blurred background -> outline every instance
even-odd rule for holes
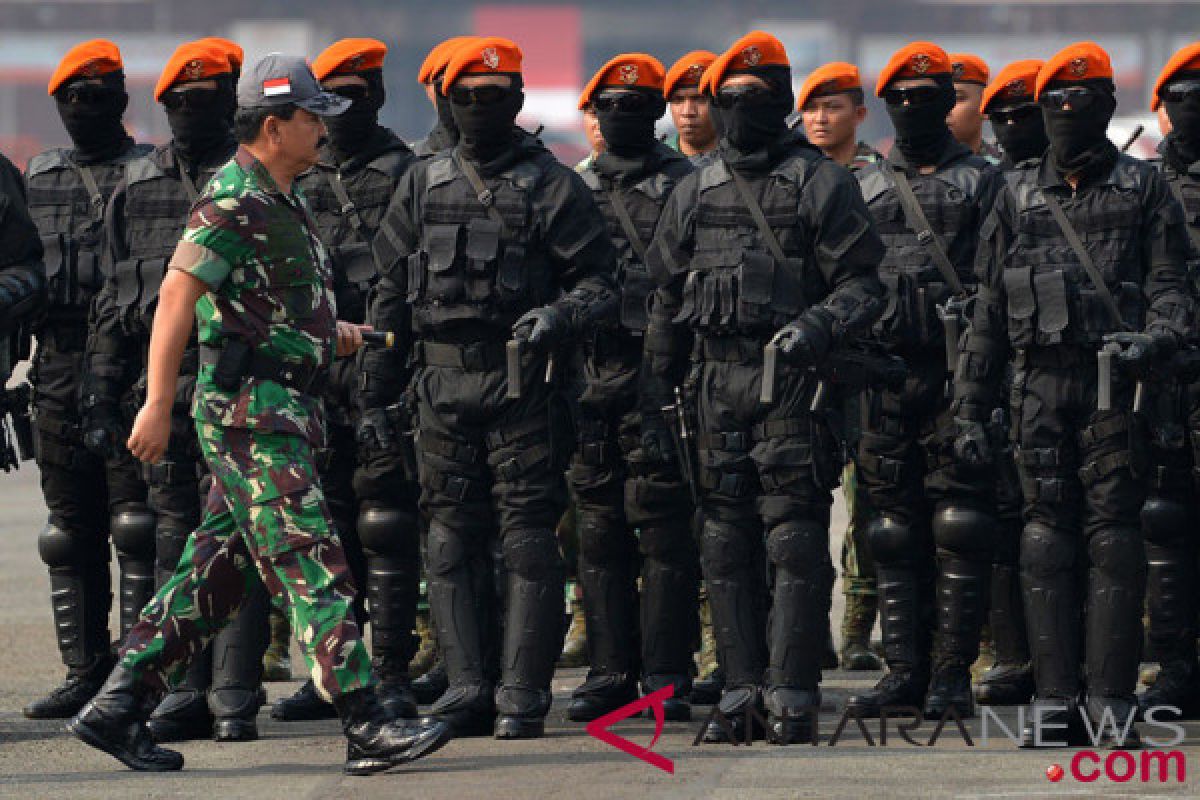
[[[986,59],[994,73],[1011,60],[1047,56],[1073,41],[1093,39],[1110,52],[1116,73],[1119,108],[1110,136],[1120,144],[1137,123],[1145,124],[1146,133],[1130,152],[1151,156],[1159,132],[1147,104],[1157,72],[1176,49],[1200,37],[1200,0],[1117,2],[1073,0],[831,0],[592,0],[539,4],[481,3],[447,0],[0,0],[0,149],[21,166],[38,151],[67,141],[45,86],[62,53],[79,41],[100,37],[113,39],[122,49],[132,98],[126,121],[137,139],[159,143],[169,136],[165,119],[150,92],[168,56],[180,42],[210,35],[226,36],[244,45],[249,60],[275,50],[313,56],[335,40],[349,36],[370,36],[384,40],[390,48],[385,74],[389,96],[381,119],[409,141],[422,137],[433,124],[433,113],[414,75],[430,47],[447,37],[465,33],[508,36],[519,43],[525,52],[526,110],[521,123],[532,130],[543,125],[542,137],[565,162],[587,154],[575,101],[590,75],[617,52],[649,52],[667,65],[697,47],[719,52],[745,33],[758,27],[779,37],[788,47],[797,88],[811,69],[831,59],[858,63],[870,96],[876,74],[893,51],[914,38],[934,41],[950,52],[972,52]],[[887,117],[872,95],[864,139],[887,148]]]

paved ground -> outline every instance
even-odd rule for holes
[[[272,722],[264,709],[260,723],[263,740],[253,744],[189,743],[181,748],[187,759],[186,771],[166,776],[136,775],[63,734],[61,723],[28,722],[18,712],[25,703],[60,679],[61,669],[53,642],[45,573],[36,555],[36,534],[45,520],[34,469],[29,464],[17,474],[0,476],[0,796],[25,798],[240,797],[271,798],[384,797],[457,798],[609,798],[632,797],[786,798],[795,797],[978,798],[1200,796],[1200,781],[1189,772],[1184,783],[1116,783],[1102,776],[1094,783],[1077,782],[1070,773],[1056,784],[1046,778],[1046,769],[1057,763],[1068,768],[1072,753],[1020,752],[997,736],[989,746],[966,747],[950,727],[934,747],[917,748],[900,742],[893,727],[887,747],[870,747],[851,726],[835,748],[826,745],[836,725],[835,711],[822,720],[823,746],[778,748],[757,743],[751,747],[691,746],[699,721],[668,724],[654,751],[674,761],[674,775],[666,774],[597,741],[563,718],[566,693],[581,678],[581,670],[561,672],[555,683],[556,702],[544,740],[512,743],[483,739],[460,740],[409,769],[365,779],[343,777],[339,771],[344,746],[335,723],[281,724]],[[826,695],[839,710],[847,691],[874,682],[876,675],[833,673],[826,678]],[[613,730],[643,745],[653,737],[651,721],[624,721]],[[1200,769],[1200,725],[1191,725],[1183,747],[1189,770]],[[297,687],[293,684],[270,684],[270,696],[277,699]],[[926,723],[916,737],[926,742],[933,726]],[[978,740],[979,724],[970,727]],[[1124,775],[1124,762],[1114,765]]]

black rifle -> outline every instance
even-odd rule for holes
[[[845,392],[853,394],[872,388],[885,388],[891,391],[901,391],[908,374],[908,367],[901,357],[857,344],[833,351],[822,365],[816,369],[817,384],[809,410],[815,413],[821,410],[826,402],[829,383]]]
[[[680,387],[674,389],[675,403],[663,407],[662,410],[675,445],[679,459],[681,474],[688,486],[693,504],[699,504],[698,466],[696,462],[695,440],[688,421],[688,411]]]

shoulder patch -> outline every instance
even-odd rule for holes
[[[70,163],[66,149],[58,148],[46,151],[35,156],[30,160],[26,174],[30,177],[58,169],[70,168]]]

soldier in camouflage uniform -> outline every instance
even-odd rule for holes
[[[106,201],[131,164],[150,150],[134,143],[124,130],[121,117],[128,102],[120,53],[111,42],[97,40],[80,44],[66,54],[48,85],[74,147],[47,151],[33,158],[28,167],[29,211],[42,239],[50,295],[44,313],[30,326],[39,343],[30,376],[34,388],[35,440],[43,494],[51,515],[38,540],[39,553],[49,568],[53,610],[60,652],[68,669],[66,682],[23,710],[31,718],[66,718],[75,713],[100,686],[113,664],[108,621],[111,604],[109,537],[116,548],[120,565],[120,629],[123,636],[154,589],[155,517],[146,504],[146,489],[135,461],[123,450],[106,461],[86,450],[82,437],[80,405],[89,308],[102,283],[101,263],[105,252],[103,212]]]
[[[832,62],[819,67],[810,74],[801,88],[797,103],[806,136],[828,156],[854,172],[881,161],[883,157],[867,144],[856,140],[857,132],[867,115],[859,70],[855,65],[844,62]],[[881,660],[870,650],[870,636],[875,623],[878,601],[875,572],[867,538],[867,529],[870,512],[869,502],[859,483],[855,467],[852,461],[844,468],[842,481],[849,522],[842,545],[843,590],[846,600],[842,629],[841,665],[848,670],[873,670],[881,668]],[[857,447],[862,395],[846,398],[847,437],[851,452]]]
[[[551,701],[550,682],[562,635],[563,571],[554,530],[564,505],[561,465],[554,456],[564,450],[550,422],[560,398],[544,380],[549,353],[616,309],[611,275],[616,257],[593,199],[580,177],[557,162],[538,140],[513,125],[522,103],[519,47],[495,36],[462,45],[446,67],[442,82],[463,138],[454,150],[421,162],[404,176],[375,241],[385,269],[368,317],[373,325],[416,338],[417,372],[412,384],[418,401],[421,510],[430,519],[427,540],[431,603],[451,686],[433,707],[433,715],[453,721],[456,730],[514,738],[540,737]],[[362,368],[368,375],[362,397],[366,409],[384,407],[398,394],[405,351],[371,350],[364,354]],[[493,532],[498,523],[507,579],[503,651],[499,688],[489,662],[493,582]],[[506,339],[512,336],[516,365],[506,376]]]
[[[373,659],[380,699],[396,716],[415,717],[416,705],[409,686],[408,664],[417,649],[413,634],[419,573],[415,477],[406,476],[403,460],[391,446],[392,425],[387,415],[400,409],[381,412],[383,418],[360,419],[353,398],[359,388],[361,377],[352,358],[335,362],[323,395],[329,443],[318,452],[318,473],[359,592],[355,614],[361,625],[365,620],[361,605],[369,601]],[[318,234],[330,252],[340,319],[358,324],[365,320],[368,292],[379,276],[370,244],[401,176],[415,160],[410,150],[392,131],[378,124],[378,113],[386,98],[382,72],[387,46],[375,39],[345,39],[330,46],[313,61],[313,72],[326,90],[352,100],[348,111],[327,121],[329,140],[316,167],[301,177],[299,184],[310,204]],[[271,717],[282,721],[336,717],[335,709],[320,697],[310,680],[292,697],[275,704]],[[361,463],[355,428],[360,422],[369,432],[362,443]]]
[[[346,772],[362,774],[383,770],[434,750],[449,738],[446,726],[395,722],[375,697],[369,657],[350,608],[354,589],[340,542],[332,528],[315,467],[314,452],[325,436],[317,391],[335,354],[346,355],[361,345],[361,327],[335,320],[335,300],[328,257],[294,184],[295,174],[316,162],[318,138],[325,132],[318,115],[337,115],[350,103],[322,90],[302,59],[274,54],[257,63],[240,77],[235,132],[242,145],[198,201],[162,285],[151,345],[147,399],[134,424],[128,447],[137,458],[156,464],[167,450],[177,369],[195,317],[202,349],[194,406],[199,442],[213,478],[203,521],[187,542],[176,572],[147,606],[127,638],[109,681],[69,726],[77,736],[136,770],[180,770],[183,756],[153,745],[143,720],[152,696],[176,684],[204,644],[232,619],[260,578],[287,609],[311,667],[314,681],[337,706],[349,744]]]
[[[84,439],[94,451],[107,457],[125,447],[119,432],[129,427],[120,402],[131,390],[130,379],[144,376],[157,293],[193,203],[218,168],[227,162],[236,148],[231,127],[235,102],[232,69],[226,52],[213,43],[196,42],[180,45],[166,65],[154,93],[166,112],[173,140],[130,164],[123,181],[115,190],[106,211],[109,275],[94,304],[84,389]],[[149,722],[157,742],[213,737],[221,741],[255,740],[262,652],[265,647],[268,599],[260,586],[250,596],[239,615],[193,663],[184,681],[164,700]],[[188,536],[200,521],[207,477],[190,415],[199,349],[193,338],[186,351],[172,411],[172,437],[164,461],[144,467],[151,507],[156,513],[156,582],[160,587],[174,573]],[[138,367],[132,375],[124,366],[131,363]]]

